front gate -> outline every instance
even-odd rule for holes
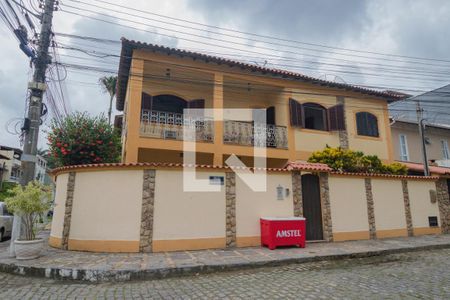
[[[303,215],[306,219],[306,240],[323,240],[322,215],[321,205],[320,188],[320,183],[318,175],[306,174],[301,176],[302,185],[303,207]]]

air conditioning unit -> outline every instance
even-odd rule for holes
[[[172,130],[165,130],[164,133],[164,138],[167,139],[177,139],[177,132]]]

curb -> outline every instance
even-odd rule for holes
[[[13,264],[0,263],[0,272],[23,276],[36,277],[59,280],[85,281],[94,282],[111,282],[154,279],[159,279],[192,275],[205,274],[262,268],[263,267],[269,267],[280,266],[290,264],[297,264],[329,260],[330,261],[344,259],[363,258],[393,254],[412,252],[426,250],[433,250],[450,248],[450,243],[448,244],[441,244],[389,249],[372,251],[316,256],[312,257],[298,258],[290,258],[275,260],[268,260],[255,262],[232,263],[213,265],[205,265],[197,264],[168,268],[159,268],[143,270],[96,270],[57,268],[34,267],[32,266],[20,266]]]

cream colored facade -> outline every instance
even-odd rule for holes
[[[236,180],[236,226],[237,246],[256,246],[260,244],[260,218],[265,216],[274,217],[290,217],[294,216],[292,189],[292,180],[290,174],[275,174],[268,175],[267,182],[267,192],[255,192],[248,187],[239,177]],[[278,200],[277,195],[277,187],[283,188],[283,199]]]
[[[292,127],[290,120],[289,99],[293,99],[302,104],[309,103],[316,103],[327,109],[340,103],[337,98],[343,98],[345,110],[345,122],[347,143],[350,148],[377,155],[384,161],[394,161],[387,109],[388,102],[395,100],[396,96],[361,90],[357,91],[350,87],[344,89],[333,87],[333,83],[318,85],[306,80],[295,80],[268,75],[269,71],[256,72],[249,67],[240,67],[231,63],[212,63],[206,58],[193,58],[193,55],[169,54],[178,50],[148,49],[148,45],[133,50],[130,54],[133,58],[130,63],[129,71],[120,69],[124,76],[119,76],[119,89],[126,91],[118,94],[119,111],[123,109],[124,113],[122,130],[123,163],[146,162],[167,162],[182,163],[183,141],[173,136],[183,130],[180,126],[167,125],[166,114],[161,120],[159,112],[154,111],[156,122],[141,121],[143,115],[142,104],[142,93],[155,97],[162,95],[172,95],[185,100],[187,104],[198,99],[204,99],[204,108],[225,109],[233,108],[260,109],[274,108],[274,129],[277,135],[276,144],[267,148],[268,167],[283,167],[287,161],[306,160],[313,151],[321,150],[327,145],[336,147],[345,145],[340,139],[338,131],[308,129]],[[239,120],[215,120],[209,135],[213,136],[212,140],[206,141],[196,140],[199,163],[213,165],[223,165],[227,157],[232,154],[239,156],[244,161],[249,161],[253,154],[252,146],[238,141],[227,141],[225,137],[227,133],[245,136],[244,128],[237,132],[226,125],[234,121],[245,127]],[[357,134],[355,114],[359,112],[367,112],[376,116],[379,135],[376,137],[361,136]],[[171,139],[165,136],[168,129]],[[286,145],[281,140],[287,140]]]
[[[440,233],[440,228],[429,228],[429,217],[437,217],[439,225],[442,222],[439,210],[439,205],[437,201],[433,202],[430,195],[435,189],[435,185],[433,182],[417,181],[410,181],[408,187],[412,218],[412,223],[415,234],[428,233]]]
[[[422,148],[422,144],[419,133],[418,125],[411,122],[396,121],[391,127],[393,142],[393,147],[396,160],[403,161],[408,161],[418,163],[423,163]],[[448,128],[433,126],[427,126],[426,128],[425,135],[427,139],[427,146],[426,144],[428,159],[430,161],[436,161],[440,165],[450,167],[450,157],[446,156],[444,152],[443,143],[447,145],[450,152],[450,127]],[[404,141],[406,141],[406,147],[407,151],[402,153],[401,144],[401,136],[404,136]]]
[[[218,248],[226,248],[228,226],[235,229],[236,247],[256,246],[260,244],[260,226],[259,221],[261,217],[294,217],[294,195],[292,173],[286,170],[270,171],[267,176],[267,192],[254,192],[236,176],[235,186],[227,187],[225,181],[218,192],[183,192],[182,168],[161,166],[155,169],[154,201],[151,207],[151,239],[153,252]],[[144,166],[131,166],[124,167],[87,167],[59,172],[56,177],[55,207],[49,243],[55,247],[61,247],[64,239],[64,227],[67,231],[68,250],[111,252],[139,252],[143,237],[142,220],[148,216],[142,216]],[[408,235],[402,180],[407,180],[412,224],[414,235],[440,233],[441,220],[438,204],[431,202],[430,191],[436,192],[435,178],[392,176],[388,179],[375,176],[370,177],[330,174],[328,183],[333,241],[368,239],[370,221],[365,183],[366,178],[370,178],[377,238],[404,236]],[[207,180],[212,176],[225,178],[229,169],[199,168],[197,172],[197,178]],[[69,171],[74,173],[72,206],[68,208],[69,191]],[[234,212],[227,210],[227,193],[232,193],[235,204]],[[438,227],[430,227],[428,218],[438,216]],[[67,208],[71,213],[71,220],[67,219]],[[282,196],[277,192],[281,188]]]
[[[364,178],[341,177],[335,176],[337,177],[330,177],[329,184],[330,192],[330,201],[333,226],[333,235],[335,241],[339,241],[353,239],[369,239],[369,227],[366,194]]]
[[[194,249],[201,249],[213,245],[217,248],[225,248],[225,189],[222,185],[220,192],[193,192],[183,191],[183,173],[178,170],[162,170],[157,171],[155,193],[155,207],[153,241],[154,245],[153,247],[154,251],[178,250],[183,250],[187,248]],[[208,180],[209,176],[220,176],[224,177],[226,173],[218,172],[197,172],[197,178],[201,180]]]
[[[407,236],[407,228],[405,210],[402,187],[401,181],[399,180],[373,179],[372,182],[373,197],[374,201],[375,221],[375,225],[377,229],[377,237],[381,238],[388,237]]]

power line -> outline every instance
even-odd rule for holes
[[[215,41],[227,44],[223,46],[221,44],[220,47],[224,47],[235,50],[249,52],[248,50],[242,49],[238,49],[226,46],[230,44],[247,47],[250,46],[245,43],[241,43],[223,39],[200,35],[158,26],[146,23],[110,15],[85,8],[79,8],[65,4],[64,6],[86,12],[90,12],[104,17],[116,19],[140,25],[150,26],[156,29],[189,36],[189,39],[176,36],[179,39],[192,42],[191,37],[200,38],[209,41]],[[284,53],[318,58],[322,60],[327,59],[331,59],[320,55],[309,54],[291,51],[289,50],[266,47],[253,45],[252,48],[269,51],[272,53],[281,51]],[[95,20],[112,24],[119,26],[124,26],[133,28],[133,29],[147,32],[173,38],[173,36],[158,32],[158,33],[114,22],[86,15],[87,14],[81,14],[66,10],[62,10],[65,12],[77,15]],[[381,64],[361,61],[355,61],[339,58],[331,58],[334,60],[352,63],[357,63],[371,65],[379,65]],[[204,44],[205,45],[217,47],[219,45],[206,42],[202,42],[197,40],[193,42]],[[442,67],[441,65],[436,65],[428,63],[414,62],[414,64],[417,64],[429,66]],[[395,65],[390,65],[382,64],[386,66],[393,66]],[[386,59],[382,60],[386,62]]]
[[[327,45],[312,43],[303,42],[296,40],[282,38],[274,36],[265,35],[242,31],[201,23],[179,18],[176,18],[164,15],[151,12],[144,10],[105,1],[99,0],[91,0],[93,1],[102,3],[110,5],[145,14],[156,16],[163,18],[190,24],[198,25],[204,27],[218,29],[224,31],[242,34],[251,36],[292,43],[313,46],[321,48],[332,49],[350,52],[365,53],[377,55],[420,60],[434,61],[445,62],[450,63],[450,60],[445,60],[433,58],[429,58],[413,56],[409,56],[378,52],[352,49],[340,47],[335,47]],[[83,3],[82,1],[76,0],[72,0],[72,2],[76,2]],[[93,5],[90,2],[89,5]]]
[[[130,73],[131,80],[153,79],[168,82],[170,81],[178,83],[213,86],[214,85],[222,85],[223,87],[231,89],[235,91],[242,91],[248,89],[248,85],[236,83],[221,83],[211,80],[199,80],[195,78],[183,77],[172,77],[168,78],[165,76],[160,76],[145,74],[143,75]],[[275,94],[303,95],[308,96],[330,96],[330,94],[324,93],[292,91],[286,91],[278,89],[269,88],[252,85],[251,90],[267,93],[273,92]],[[115,71],[93,67],[89,67],[81,65],[75,65],[65,64],[66,67],[87,71],[102,73],[115,73]],[[382,110],[386,111],[387,109],[380,108],[379,106],[365,105],[358,105],[346,104],[347,107],[368,109],[375,110]],[[415,109],[410,110],[400,109],[394,109],[391,111],[398,111],[402,112],[407,111],[415,112]],[[441,111],[430,111],[431,112],[438,113],[444,115],[450,115],[450,113],[444,113]],[[336,97],[340,95],[332,94]],[[159,81],[158,84],[162,84]]]
[[[174,66],[183,68],[187,69],[202,70],[202,68],[198,67],[191,67],[175,63],[172,63],[166,62],[163,64]],[[95,52],[98,53],[95,55],[101,54],[106,56],[106,55],[118,57],[121,57],[120,55],[105,53],[102,52],[100,53]],[[89,53],[89,50],[85,50],[77,48],[71,48],[71,50],[81,50],[82,53],[87,54]],[[254,74],[251,76],[265,77],[267,76]],[[237,74],[239,73],[227,71],[229,72],[225,72],[225,73],[232,74]],[[158,63],[156,62],[151,60],[147,60],[143,59],[146,61],[149,61],[153,63]],[[374,86],[371,88],[379,88],[378,86]],[[132,58],[130,57],[122,56],[122,57],[127,58]]]
[[[334,51],[315,49],[291,45],[283,44],[271,41],[265,41],[258,39],[250,38],[207,30],[192,27],[185,24],[181,25],[170,22],[155,19],[142,16],[142,15],[133,14],[122,11],[103,7],[92,3],[87,3],[83,1],[75,0],[71,1],[87,5],[90,9],[90,7],[94,7],[102,9],[107,11],[126,15],[134,18],[135,17],[172,26],[180,27],[184,29],[190,29],[211,34],[229,37],[236,39],[253,42],[264,43],[270,45],[285,47],[306,51],[317,53],[318,52],[342,56],[350,56],[353,58],[357,57],[360,58],[377,60],[397,62],[407,62],[412,63],[409,61],[401,60],[376,57],[370,56],[366,56],[354,54],[350,54],[338,53]],[[64,6],[75,9],[85,11],[96,13],[103,16],[107,16],[111,17],[111,15],[101,13],[91,10],[84,8],[79,8],[74,6],[63,4]],[[152,25],[150,25],[158,29],[167,30],[172,32],[173,30],[163,27]],[[123,18],[122,20],[126,20],[131,22],[135,22],[128,19]],[[174,32],[183,33],[185,32],[175,31]],[[247,45],[245,44],[239,43],[239,45]],[[415,60],[413,63],[417,63]],[[210,36],[207,38],[211,38]],[[218,41],[220,40],[214,39]]]

